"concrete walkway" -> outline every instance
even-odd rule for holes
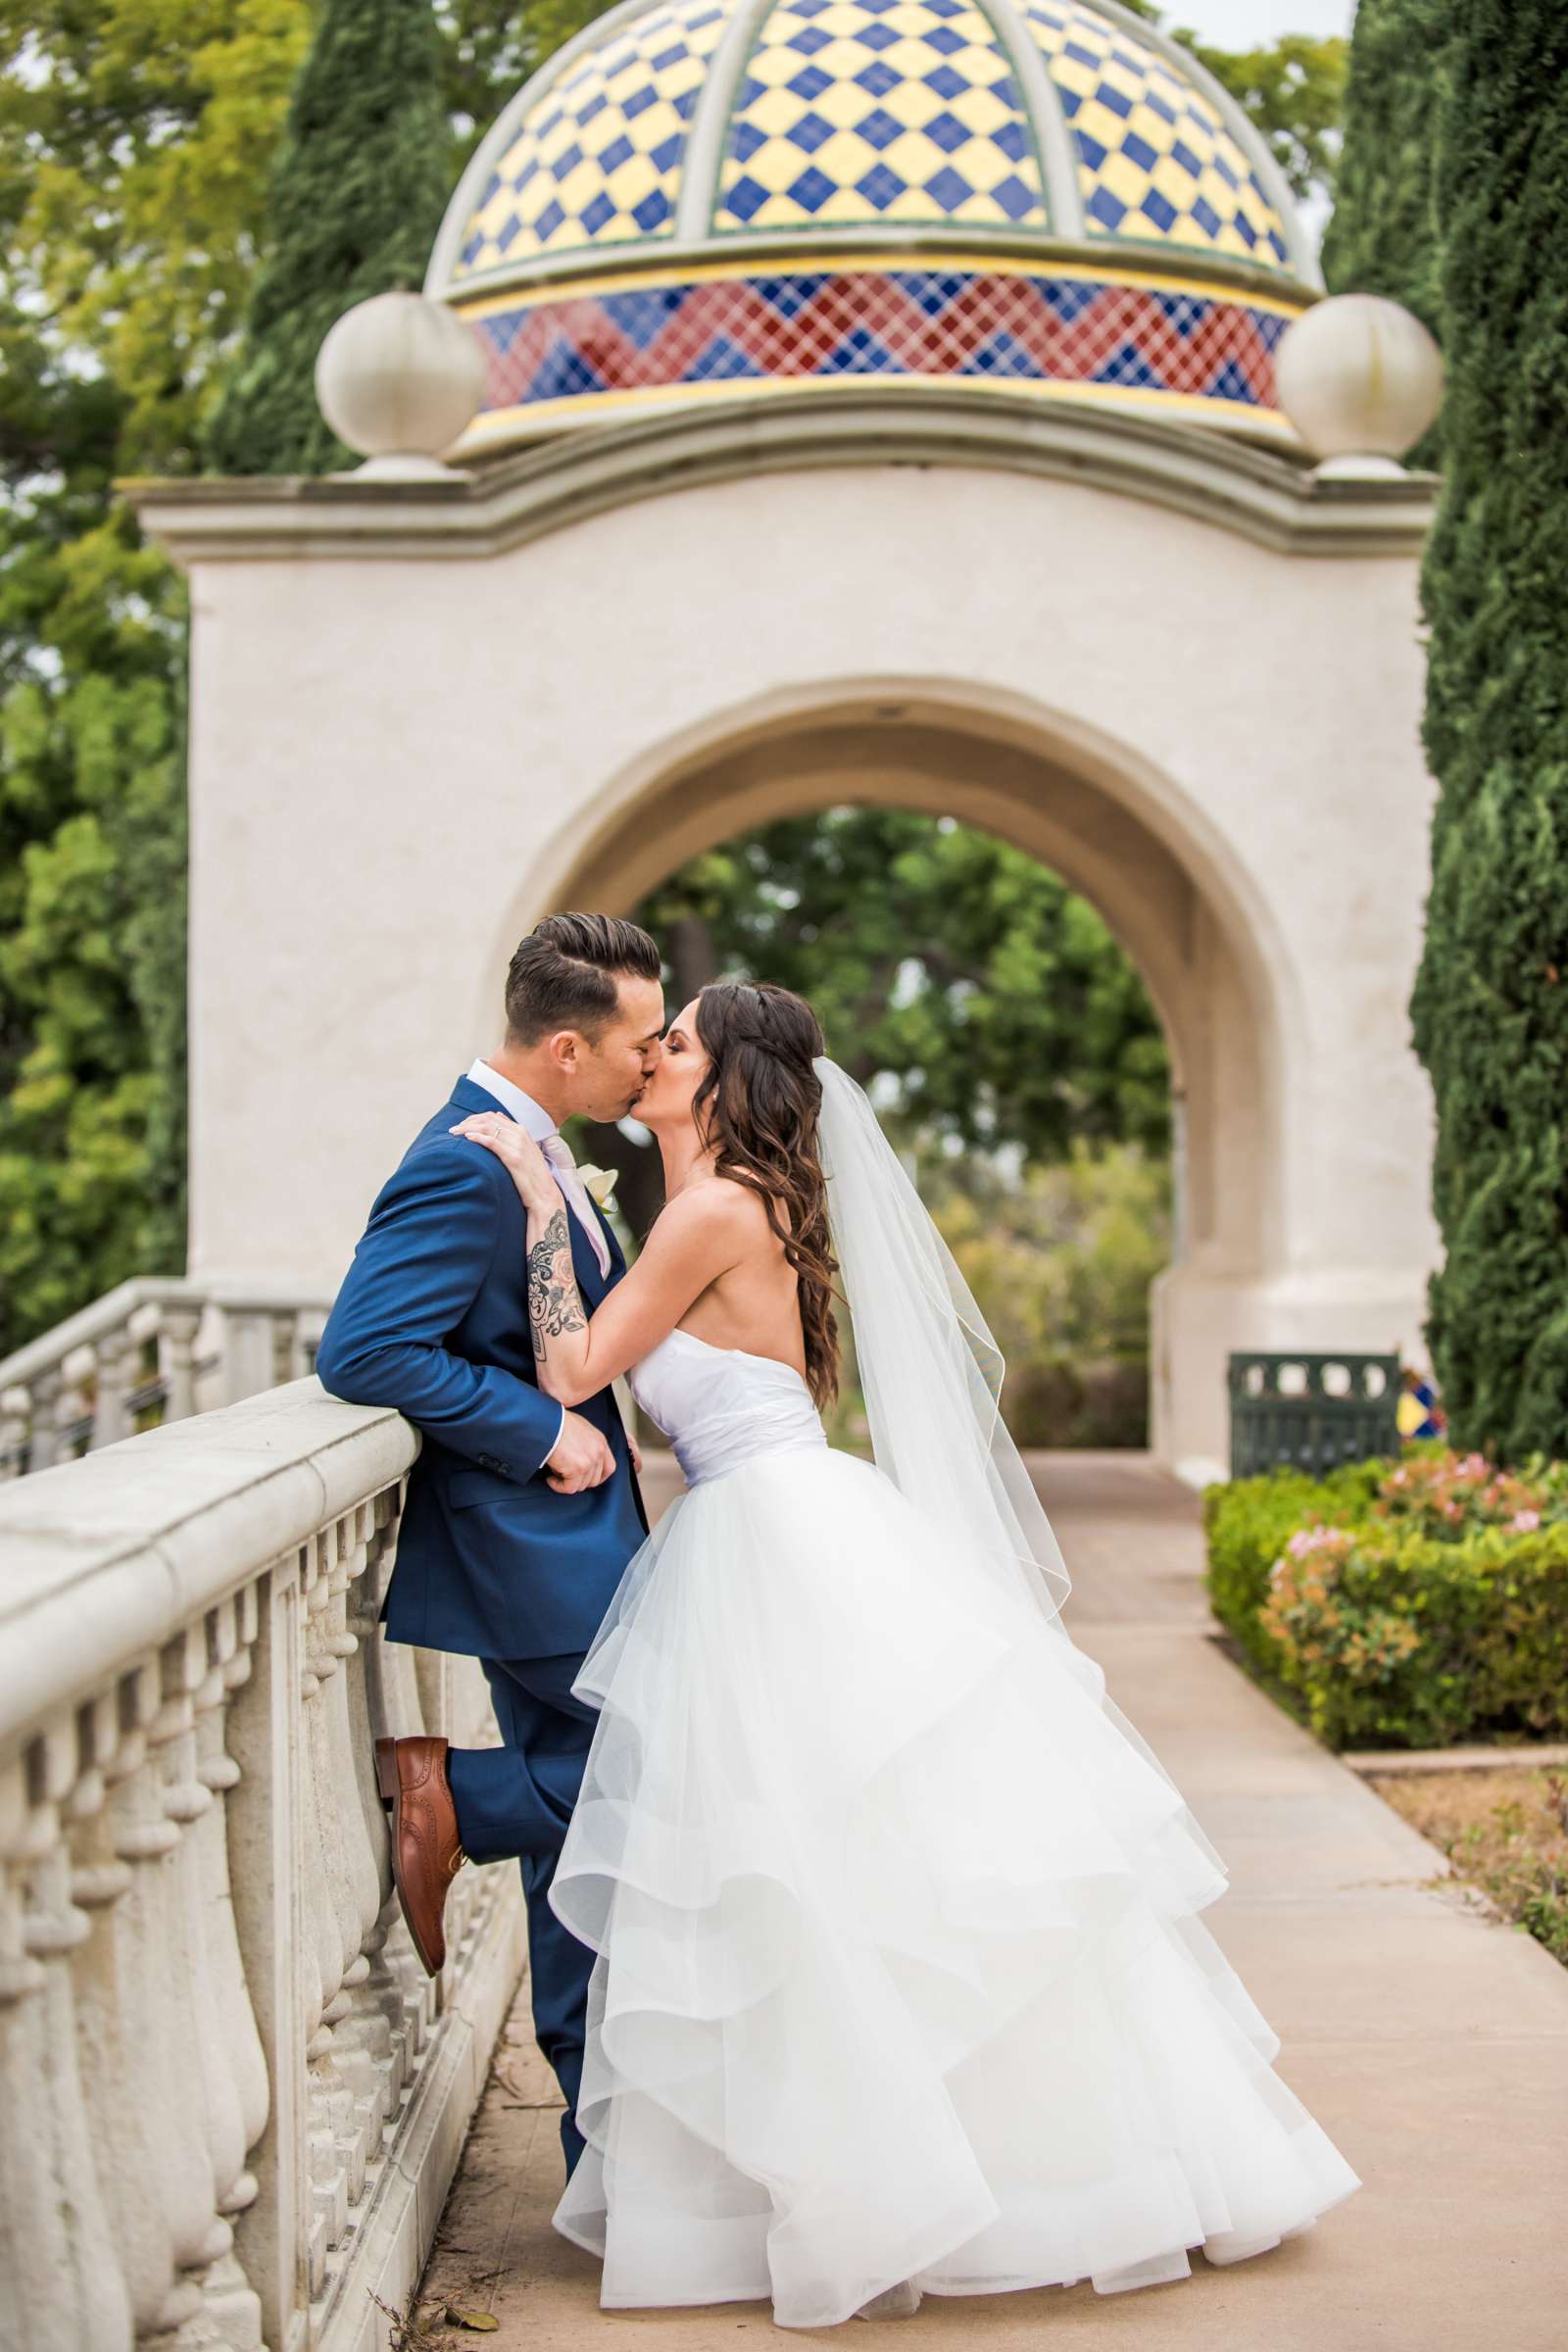
[[[1279,2068],[1363,2178],[1364,2189],[1304,2238],[1239,2268],[1213,2271],[1197,2258],[1190,2282],[1100,2299],[1088,2286],[960,2301],[930,2299],[893,2341],[997,2351],[1117,2346],[1161,2352],[1568,2352],[1568,1975],[1523,1936],[1468,1911],[1457,1891],[1429,1885],[1443,1867],[1435,1851],[1252,1688],[1208,1637],[1197,1509],[1188,1494],[1132,1456],[1039,1456],[1034,1465],[1076,1581],[1067,1618],[1077,1642],[1104,1664],[1111,1693],[1154,1747],[1232,1869],[1232,1893],[1204,1917],[1285,2044]],[[421,2291],[494,2312],[502,2325],[487,2340],[514,2352],[587,2352],[633,2336],[669,2352],[711,2352],[740,2334],[781,2342],[761,2304],[669,2313],[601,2314],[594,2264],[549,2228],[562,2178],[554,2085],[531,2043],[525,1994],[517,2005]]]

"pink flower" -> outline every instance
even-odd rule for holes
[[[1516,1514],[1510,1524],[1514,1532],[1533,1532],[1539,1529],[1542,1523],[1540,1512],[1533,1509],[1523,1509]]]

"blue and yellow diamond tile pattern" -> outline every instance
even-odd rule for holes
[[[765,19],[735,97],[713,226],[719,234],[892,222],[948,222],[1000,229],[1048,227],[1039,169],[1007,56],[974,0],[781,0]]]
[[[1087,227],[1091,235],[1169,242],[1215,251],[1275,268],[1289,265],[1283,224],[1247,155],[1204,93],[1136,35],[1071,0],[1019,0],[1031,31],[1044,53],[1074,138]]]
[[[558,250],[612,245],[668,234],[672,228],[689,125],[710,65],[730,17],[723,0],[665,0],[579,59],[524,118],[470,217],[456,274],[460,278]]]

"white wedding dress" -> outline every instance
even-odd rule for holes
[[[602,1715],[550,1900],[567,1928],[596,1950],[579,2118],[588,2144],[554,2216],[563,2233],[604,2258],[602,2304],[632,2308],[770,2298],[782,2326],[831,2326],[899,2281],[957,2296],[1091,2279],[1104,2293],[1187,2277],[1189,2248],[1231,2263],[1297,2233],[1359,2183],[1269,2064],[1279,2045],[1196,1915],[1225,1888],[1224,1869],[1184,1803],[1018,1564],[1019,1529],[991,1465],[978,1472],[973,1421],[945,1394],[943,1448],[893,1385],[919,1375],[927,1404],[955,1369],[921,1360],[907,1321],[880,1324],[867,1279],[891,1282],[880,1193],[875,1245],[834,1213],[873,1427],[901,1477],[830,1448],[803,1380],[790,1366],[672,1332],[630,1376],[639,1405],[669,1438],[690,1487],[634,1558],[576,1685]],[[928,1347],[938,1314],[921,1235],[917,1306]],[[1032,1556],[1052,1582],[1046,1536],[1027,1531]]]

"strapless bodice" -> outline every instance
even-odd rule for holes
[[[667,1437],[689,1486],[709,1481],[760,1456],[827,1443],[819,1416],[800,1373],[783,1362],[742,1351],[720,1348],[677,1328],[628,1371],[628,1383],[638,1405]]]

